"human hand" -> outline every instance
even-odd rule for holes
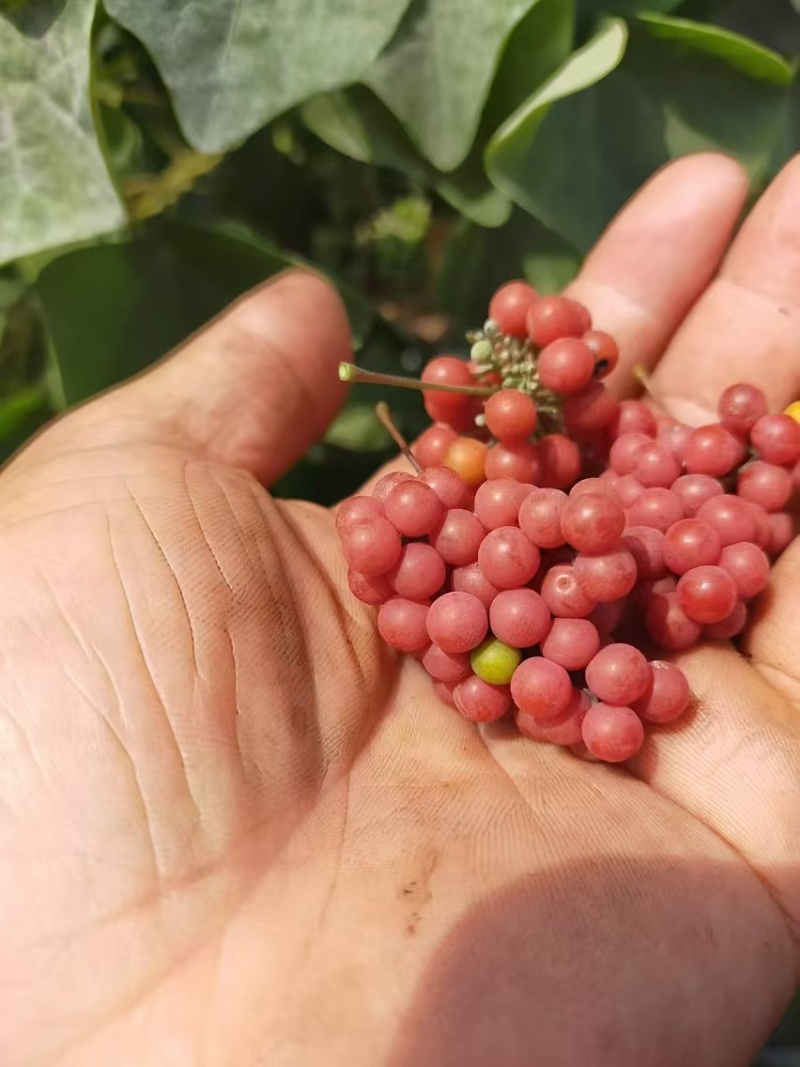
[[[376,637],[373,614],[350,597],[330,514],[308,503],[273,501],[264,489],[321,433],[343,397],[334,372],[350,348],[346,322],[335,295],[319,280],[293,273],[251,295],[154,371],[63,419],[30,445],[0,477],[0,918],[0,1064],[268,1065],[272,1067],[448,1067],[746,1065],[779,1017],[794,988],[798,962],[800,803],[799,543],[782,558],[743,657],[728,647],[703,648],[682,659],[700,706],[694,716],[651,734],[641,755],[624,768],[582,763],[566,752],[521,739],[503,725],[478,730],[438,702],[416,661],[395,659]],[[613,223],[572,288],[624,351],[613,385],[624,391],[633,362],[653,366],[653,383],[676,416],[706,419],[722,386],[754,379],[779,409],[800,390],[800,162],[790,164],[754,210],[715,277],[746,195],[745,178],[730,159],[698,155],[662,171]]]

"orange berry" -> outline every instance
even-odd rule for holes
[[[477,486],[485,480],[485,463],[488,447],[485,443],[469,437],[459,437],[449,448],[443,464],[455,471],[470,486]]]

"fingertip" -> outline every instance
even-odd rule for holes
[[[280,392],[303,407],[294,414],[304,420],[308,431],[318,435],[324,431],[344,401],[347,388],[338,378],[338,364],[351,358],[352,341],[348,317],[337,290],[329,280],[318,274],[298,268],[290,268],[246,294],[226,312],[215,328],[228,337],[237,336],[241,358],[236,360],[246,378],[240,384],[243,393],[249,385],[263,394]]]

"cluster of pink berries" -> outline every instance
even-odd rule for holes
[[[494,295],[485,327],[473,335],[470,362],[444,355],[429,362],[418,384],[433,422],[412,449],[418,473],[395,472],[381,478],[371,496],[353,496],[339,507],[337,522],[353,595],[378,609],[378,628],[387,645],[418,657],[442,699],[471,721],[488,722],[513,714],[521,734],[615,763],[632,757],[643,744],[645,723],[667,723],[681,716],[691,700],[687,680],[677,665],[649,656],[651,649],[684,650],[702,640],[729,640],[741,632],[748,618],[748,606],[768,583],[770,563],[794,536],[789,502],[800,479],[800,424],[791,413],[769,414],[760,389],[734,384],[719,398],[719,422],[693,429],[653,410],[642,401],[616,401],[601,380],[617,364],[618,349],[610,335],[592,329],[588,310],[564,296],[540,297],[523,282],[511,282]]]

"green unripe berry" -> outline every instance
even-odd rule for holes
[[[491,343],[487,340],[483,339],[474,343],[471,348],[470,354],[472,359],[478,363],[490,361],[493,353],[493,349]]]
[[[521,660],[521,655],[520,651],[505,644],[493,637],[488,638],[471,653],[470,661],[473,672],[487,683],[495,685],[504,685],[510,683],[512,677]]]

